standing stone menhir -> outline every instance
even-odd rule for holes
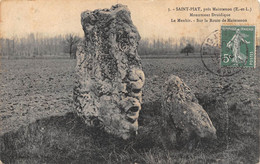
[[[86,11],[81,14],[81,22],[85,35],[84,39],[79,45],[77,51],[77,63],[76,67],[77,81],[76,87],[74,89],[74,100],[77,113],[84,119],[86,124],[90,126],[96,126],[101,127],[109,133],[116,135],[125,139],[129,138],[131,134],[135,134],[138,128],[138,119],[142,101],[142,89],[145,79],[137,49],[140,36],[136,28],[133,24],[131,19],[130,12],[126,6],[117,4],[109,9],[100,9],[92,11]]]

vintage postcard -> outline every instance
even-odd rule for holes
[[[0,0],[0,163],[90,163],[173,164],[200,163],[225,164],[233,163],[254,164],[259,163],[259,154],[260,63],[260,3],[256,0],[96,0]]]

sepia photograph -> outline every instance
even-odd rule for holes
[[[130,0],[0,0],[0,164],[93,164],[97,163],[116,164],[258,164],[260,157],[259,146],[260,100],[260,1],[253,0]]]

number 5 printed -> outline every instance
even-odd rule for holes
[[[228,63],[229,61],[229,54],[224,54],[223,61],[224,63]]]

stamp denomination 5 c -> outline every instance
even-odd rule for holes
[[[254,68],[256,63],[255,40],[255,26],[221,26],[221,67],[252,67]]]

